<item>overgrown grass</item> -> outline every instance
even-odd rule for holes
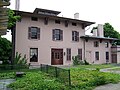
[[[95,64],[91,65],[79,65],[69,67],[71,68],[78,68],[83,69],[90,68],[94,69],[99,68],[99,69],[108,68],[116,67],[118,65],[114,64]]]
[[[39,71],[40,72],[27,72],[25,76],[22,78],[18,78],[17,81],[9,85],[9,87],[13,89],[14,90],[69,90],[68,87],[65,86],[65,85],[58,82],[57,82],[55,78],[52,78],[50,77],[46,74]]]
[[[70,68],[71,79],[71,83],[72,83],[71,89],[68,88],[68,86],[65,86],[64,83],[61,83],[56,80],[57,79],[49,76],[51,75],[47,74],[46,74],[40,71],[40,69],[35,69],[31,70],[25,69],[27,70],[21,70],[23,71],[27,74],[25,76],[21,78],[17,78],[15,82],[9,85],[9,87],[10,87],[14,90],[91,90],[95,87],[101,85],[103,85],[109,83],[116,83],[120,81],[120,74],[107,73],[96,71],[98,70],[88,70],[84,68],[101,68],[99,69],[104,68],[116,67],[114,65],[110,64],[106,65],[80,65],[75,68]],[[2,73],[0,75],[0,79],[9,78],[15,78],[15,74],[16,70],[12,70],[14,71],[2,71]]]
[[[116,83],[120,81],[120,75],[118,74],[108,73],[100,72],[96,70],[91,70],[93,71],[89,70],[85,70],[77,68],[73,68],[72,70],[71,68],[71,75],[72,87],[78,89],[79,87],[79,90],[91,90],[95,87],[101,85],[103,85],[109,83]]]

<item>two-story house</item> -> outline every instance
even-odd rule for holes
[[[21,20],[18,22],[16,22],[16,24],[15,29],[13,33],[15,37],[14,38],[14,46],[15,52],[13,53],[18,52],[22,54],[22,55],[26,55],[28,59],[28,63],[30,63],[33,65],[41,64],[58,65],[67,65],[72,64],[72,56],[74,56],[78,55],[81,60],[85,60],[85,59],[90,63],[97,63],[99,64],[108,62],[111,63],[111,42],[115,39],[111,38],[107,38],[99,36],[85,36],[85,27],[90,26],[88,25],[94,24],[94,22],[84,21],[83,20],[67,18],[63,17],[59,17],[58,14],[61,12],[50,10],[36,8],[33,13],[29,12],[19,11],[15,11],[16,13],[17,14],[21,16]],[[99,30],[97,30],[101,32],[100,29],[98,28]]]

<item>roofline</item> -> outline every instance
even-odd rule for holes
[[[60,11],[51,10],[39,8],[37,8],[32,12],[35,13],[40,10],[43,11],[52,12],[57,14],[57,15],[61,13]]]
[[[87,36],[82,36],[79,38],[88,39],[100,39],[104,40],[102,39],[107,40],[111,40],[116,41],[120,40],[120,39],[114,38],[103,37],[99,37],[91,36],[85,35]]]
[[[35,13],[22,11],[14,10],[17,14],[22,15],[22,14],[25,15],[32,16],[41,17],[45,17],[52,18],[61,19],[69,21],[76,22],[83,24],[84,24],[85,27],[96,23],[94,22],[93,22],[82,20],[75,19],[63,17],[55,16],[50,15],[36,14]]]

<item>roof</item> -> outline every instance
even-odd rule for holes
[[[71,22],[80,23],[84,25],[85,28],[86,26],[92,25],[92,24],[95,24],[95,22],[85,21],[84,20],[72,19],[73,18],[59,17],[59,16],[55,16],[55,15],[48,15],[48,14],[38,14],[38,13],[36,13],[38,11],[38,9],[35,9],[35,11],[32,13],[33,12],[17,11],[17,10],[14,10],[18,14],[22,16],[22,15],[26,15],[26,16],[35,16],[35,17],[48,17],[48,18],[60,19],[60,20],[64,20],[65,21],[67,20],[67,21],[71,21]],[[49,9],[48,11],[50,11]],[[54,12],[56,12],[55,10]],[[40,10],[40,9],[39,9]],[[42,9],[41,10],[42,10]],[[43,9],[44,10],[44,9]]]
[[[90,39],[96,39],[109,40],[120,40],[116,38],[114,38],[102,37],[89,36],[87,34],[86,36],[82,36],[79,38]]]
[[[38,8],[36,8],[33,13],[39,14],[37,13],[42,12],[51,13],[57,15],[61,13],[62,12],[57,11],[44,9]]]

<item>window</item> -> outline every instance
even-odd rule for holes
[[[48,18],[44,18],[44,24],[47,25],[48,25]]]
[[[67,61],[71,61],[71,49],[69,48],[68,47],[66,53],[67,51],[67,56],[66,54],[67,58]]]
[[[82,49],[78,49],[78,54],[79,60],[82,60]]]
[[[99,47],[99,42],[97,41],[94,42],[94,47]]]
[[[31,17],[31,20],[34,21],[38,21],[38,18],[36,17]]]
[[[95,60],[99,60],[99,52],[95,52]]]
[[[53,38],[54,42],[56,40],[63,40],[63,30],[58,29],[54,29],[53,32]]]
[[[105,42],[105,48],[108,48],[109,47],[109,43],[107,42]]]
[[[65,27],[68,27],[68,21],[66,19],[65,23]]]
[[[109,52],[106,52],[106,62],[109,62]]]
[[[77,24],[76,23],[72,23],[73,26],[77,26]]]
[[[28,39],[40,39],[40,28],[36,27],[29,27],[28,34]]]
[[[55,20],[56,25],[57,24],[60,24],[60,20]]]
[[[72,31],[72,41],[79,41],[79,32],[75,31]]]
[[[38,48],[30,48],[30,62],[38,62]]]

